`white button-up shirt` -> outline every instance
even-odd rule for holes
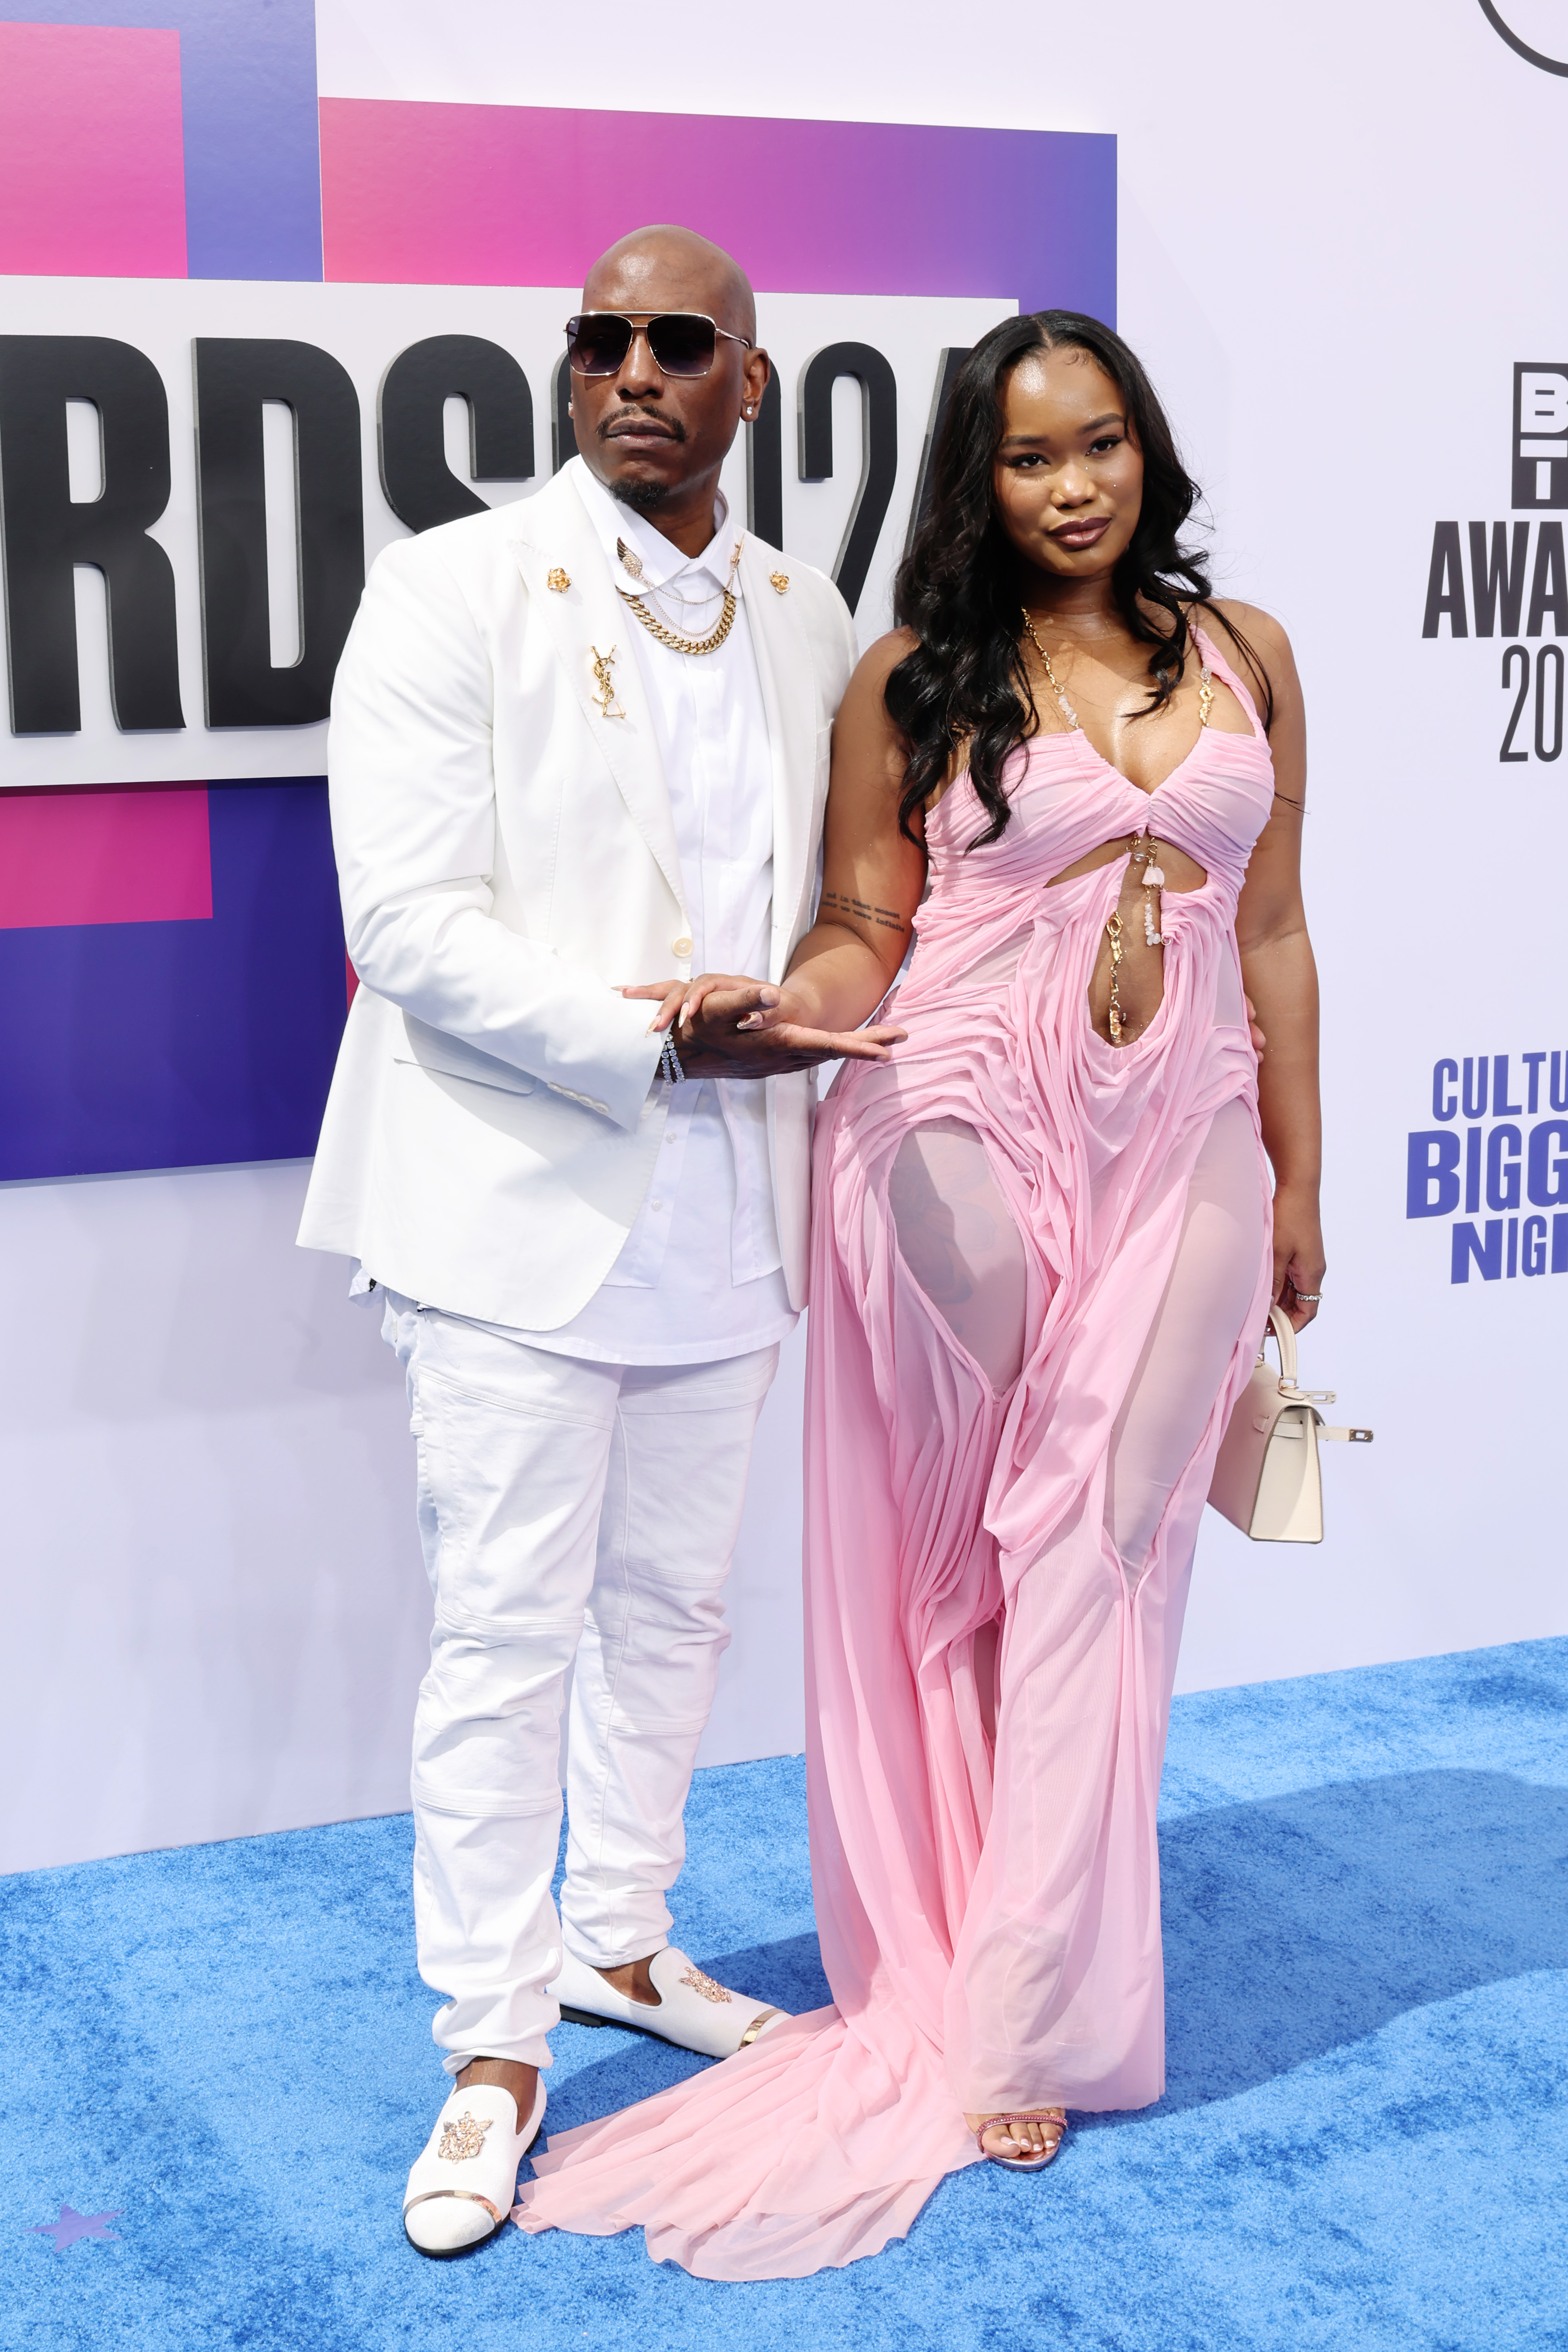
[[[741,538],[720,495],[710,545],[689,560],[640,515],[615,499],[578,457],[572,475],[618,585],[648,595],[649,610],[684,635],[705,635],[720,618],[726,586],[738,598],[735,620],[722,647],[694,656],[662,646],[628,608],[619,650],[633,654],[646,688],[671,805],[688,914],[689,932],[671,936],[669,970],[645,975],[649,981],[711,970],[766,978],[772,922],[773,769],[765,711],[735,560]],[[707,1361],[762,1348],[783,1339],[796,1320],[782,1270],[761,1081],[691,1080],[672,1088],[666,1129],[650,1189],[616,1263],[600,1289],[571,1322],[550,1332],[519,1331],[511,1336],[543,1349],[602,1360],[641,1363]],[[640,576],[621,562],[620,544],[641,564]]]

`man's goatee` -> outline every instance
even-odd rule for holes
[[[656,481],[628,482],[616,481],[610,486],[616,499],[645,516],[655,512],[667,501],[670,486]]]

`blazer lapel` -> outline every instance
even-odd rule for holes
[[[652,719],[630,635],[637,625],[621,603],[597,537],[569,478],[563,475],[518,509],[518,526],[510,541],[531,597],[533,614],[548,631],[567,678],[628,811],[685,914],[686,899],[670,803]],[[609,656],[609,675],[621,715],[609,716],[604,709],[595,674],[595,654]],[[570,584],[562,592],[549,586],[549,574],[563,572]]]
[[[811,653],[796,604],[770,583],[768,551],[747,532],[742,548],[740,572],[769,731],[773,788],[773,917],[770,979],[780,981],[792,949],[804,898],[812,878],[810,854],[815,815],[816,707]]]

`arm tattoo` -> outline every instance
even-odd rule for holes
[[[857,898],[825,890],[819,903],[819,913],[828,915],[835,914],[904,934],[909,928],[905,919],[895,911],[874,906]]]

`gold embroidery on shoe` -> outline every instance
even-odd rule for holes
[[[689,1966],[679,1979],[682,1984],[689,1987],[711,2003],[730,2003],[732,1998],[730,1992],[695,1966]]]
[[[492,2126],[493,2118],[480,2123],[466,2111],[461,2116],[443,2126],[441,2140],[437,2153],[439,2159],[458,2163],[479,2156],[483,2151],[485,2136]]]

